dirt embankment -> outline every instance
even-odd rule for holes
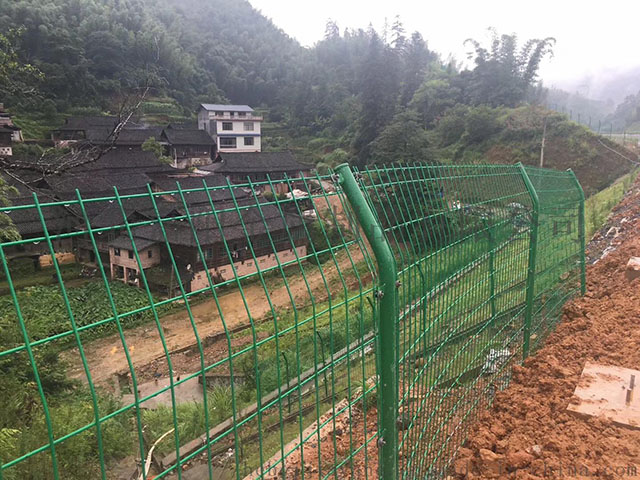
[[[640,255],[640,183],[636,182],[632,190],[615,210],[608,224],[590,245],[590,259],[596,263],[588,267],[588,290],[586,296],[575,300],[566,306],[563,320],[541,350],[521,366],[515,368],[511,386],[496,396],[493,408],[483,413],[471,431],[468,441],[459,453],[451,477],[469,479],[496,478],[530,480],[545,478],[633,478],[640,475],[640,430],[619,426],[604,418],[583,417],[566,411],[586,361],[640,370],[640,278],[629,282],[625,277],[625,266],[630,257]]]

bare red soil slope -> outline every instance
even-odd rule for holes
[[[483,413],[471,432],[465,447],[459,453],[450,476],[454,478],[480,479],[489,478],[519,479],[562,478],[640,478],[640,430],[619,426],[604,418],[584,417],[566,411],[586,361],[640,370],[640,279],[629,281],[625,276],[625,267],[630,257],[640,255],[640,182],[636,183],[621,204],[616,208],[607,226],[593,240],[589,257],[597,262],[588,267],[588,290],[585,297],[574,300],[566,306],[563,320],[541,349],[520,367],[516,367],[510,387],[496,396],[492,410]],[[600,258],[604,249],[608,252],[604,258]]]

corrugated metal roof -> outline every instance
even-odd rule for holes
[[[246,105],[234,105],[212,104],[201,104],[201,108],[210,111],[225,111],[232,112],[230,111],[239,112],[253,112],[254,110],[250,106]]]

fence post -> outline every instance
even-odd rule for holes
[[[581,295],[586,295],[586,262],[585,253],[586,247],[585,214],[585,197],[583,189],[572,169],[567,169],[571,174],[580,197],[580,201],[578,219],[578,225],[579,237],[581,252],[580,258],[581,278]]]
[[[379,338],[384,340],[378,342],[380,362],[378,396],[379,425],[378,429],[379,461],[379,477],[386,480],[397,480],[397,444],[398,440],[397,425],[397,353],[396,348],[398,311],[397,304],[397,265],[391,249],[381,226],[377,221],[358,184],[348,164],[342,164],[336,168],[339,183],[342,187],[358,221],[362,228],[375,256],[379,273],[379,290],[376,295],[379,300]]]
[[[484,224],[487,231],[488,237],[489,261],[490,289],[490,300],[491,316],[492,322],[496,317],[496,312],[495,285],[495,243],[493,235],[492,228],[487,219],[484,219]]]
[[[538,232],[539,204],[539,197],[522,163],[518,163],[523,179],[523,180],[532,200],[532,204],[529,251],[526,293],[526,301],[524,325],[523,336],[523,360],[527,358],[529,354],[533,309],[533,305],[535,293],[536,256],[537,252]]]

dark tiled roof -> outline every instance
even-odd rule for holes
[[[154,188],[158,191],[173,191],[177,190],[176,181],[180,184],[181,189],[185,190],[194,189],[203,189],[203,191],[189,192],[185,193],[185,200],[189,206],[201,204],[209,205],[209,195],[214,202],[227,201],[232,199],[231,189],[227,187],[227,183],[226,178],[216,175],[199,176],[159,175],[151,175]],[[243,199],[250,195],[239,188],[233,188],[233,196],[237,199]],[[178,195],[173,195],[174,200],[181,205],[182,201]],[[222,187],[210,189],[208,194],[204,190],[205,183],[207,187]]]
[[[93,228],[99,228],[113,226],[121,226],[125,223],[120,205],[115,202],[111,203],[100,202],[99,208],[93,208],[89,215],[91,224]],[[158,216],[152,203],[150,197],[139,197],[141,198],[126,199],[122,200],[123,207],[129,223],[134,223],[143,220],[147,220],[156,219]],[[167,218],[183,214],[183,212],[176,204],[164,201],[162,198],[155,197],[157,208],[161,218]]]
[[[144,191],[146,186],[151,180],[147,175],[141,172],[109,171],[103,171],[99,173],[90,171],[85,173],[66,173],[62,175],[52,176],[47,177],[46,180],[52,190],[62,198],[69,198],[66,193],[72,193],[75,198],[75,189],[78,189],[83,196],[94,196],[104,194],[113,195],[115,185],[121,193],[134,193],[134,191]]]
[[[167,129],[189,130],[197,130],[198,126],[196,122],[187,122],[183,123],[171,123],[167,125]]]
[[[213,104],[201,104],[201,108],[210,111],[236,112],[252,112],[254,111],[250,106],[246,105],[235,105]]]
[[[72,230],[78,222],[78,218],[70,211],[63,206],[57,205],[53,206],[43,206],[41,208],[49,233],[54,234]],[[28,208],[24,209],[11,211],[8,215],[11,219],[21,235],[24,237],[42,236],[43,229],[39,214],[36,208]],[[29,195],[25,195],[17,198],[11,198],[11,204],[15,206],[22,205],[33,205],[33,197]],[[48,202],[51,200],[40,197],[41,202]]]
[[[158,173],[163,172],[176,174],[176,170],[169,165],[160,162],[152,152],[137,150],[114,149],[104,153],[97,161],[84,164],[79,166],[73,170],[77,172],[84,171],[90,171],[97,172],[103,170],[109,170],[113,171],[117,170],[138,171],[145,173]]]
[[[115,126],[118,118],[114,116],[76,116],[67,118],[62,126],[57,129],[58,131],[73,130],[85,130],[94,127],[98,127],[109,128],[111,131]]]
[[[145,128],[123,128],[115,141],[115,145],[128,146],[137,146],[141,145],[147,140],[152,137],[159,141],[161,140],[162,128],[158,127],[149,127]],[[90,128],[85,130],[86,134],[86,140],[91,143],[98,145],[113,143],[113,128]]]
[[[109,242],[109,246],[120,248],[124,249],[133,250],[132,245],[131,239],[127,236],[118,236],[114,241]],[[139,251],[143,250],[157,243],[157,242],[133,236],[136,248]]]
[[[206,131],[197,129],[192,130],[180,129],[170,129],[168,128],[163,131],[164,138],[172,145],[203,145],[212,146],[216,144],[213,139]]]
[[[302,225],[302,220],[298,215],[290,214],[285,214],[284,221],[278,209],[273,205],[261,205],[261,209],[253,201],[249,199],[240,203],[247,208],[241,210],[241,215],[236,211],[221,212],[217,214],[217,220],[210,208],[205,207],[190,212],[203,214],[192,218],[201,245],[209,245],[221,242],[223,237],[228,242],[245,238],[248,233],[249,237],[265,234],[267,230],[271,233],[285,229],[285,221],[289,228],[294,228]],[[171,244],[195,247],[197,244],[188,222],[176,221],[171,221],[164,224],[168,240]],[[150,240],[165,241],[160,228],[156,225],[136,227],[134,235]],[[217,205],[215,210],[235,209],[234,205],[230,203]],[[222,230],[218,226],[218,220],[222,226]]]
[[[209,166],[199,167],[200,169],[205,170],[214,171],[219,174],[226,175],[232,174],[269,173],[280,173],[285,172],[295,174],[311,170],[312,166],[299,163],[295,158],[291,152],[256,152],[254,153],[234,153],[222,154],[223,161],[219,164],[215,163]]]

